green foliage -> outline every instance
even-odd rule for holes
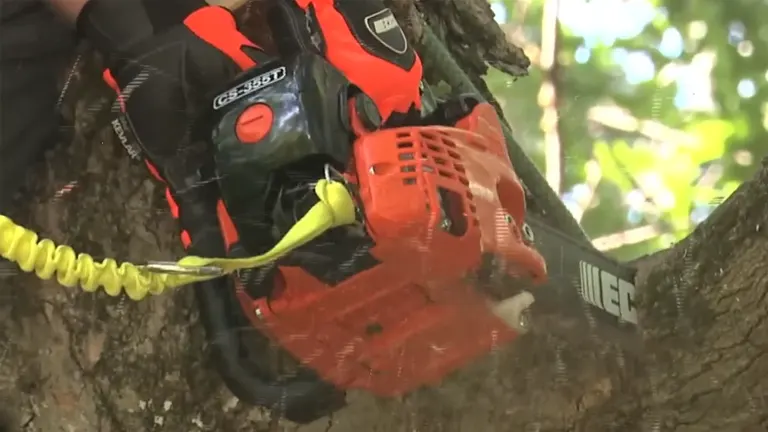
[[[766,151],[768,116],[768,61],[768,24],[764,24],[768,3],[748,0],[716,1],[633,0],[622,2],[603,0],[561,0],[556,82],[560,138],[564,147],[566,167],[563,199],[569,206],[582,208],[582,226],[594,238],[650,225],[659,233],[656,237],[617,247],[610,252],[625,260],[669,246],[670,242],[685,236],[746,179],[753,175]],[[487,81],[501,103],[518,139],[540,169],[544,171],[544,133],[540,125],[543,111],[538,102],[541,85],[553,78],[538,67],[535,61],[530,76],[516,81],[492,70]],[[544,2],[553,0],[531,0],[524,17],[513,0],[490,0],[497,10],[505,11],[507,28],[523,34],[528,45],[541,47]],[[587,164],[600,165],[599,182],[588,179]]]

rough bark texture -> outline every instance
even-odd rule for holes
[[[450,432],[455,431],[760,431],[768,429],[768,328],[767,271],[768,168],[764,168],[689,238],[669,250],[638,263],[641,269],[637,284],[643,296],[642,315],[646,344],[640,355],[630,355],[597,340],[579,346],[534,332],[511,346],[500,349],[435,388],[425,389],[398,400],[382,400],[363,394],[350,394],[348,407],[331,418],[301,427],[271,417],[266,412],[237,403],[207,363],[204,342],[191,292],[184,290],[136,303],[102,294],[83,293],[24,275],[2,283],[0,294],[0,410],[13,430],[48,432],[61,431],[331,431],[335,432],[388,431]],[[180,255],[175,225],[163,209],[161,191],[103,130],[94,134],[94,101],[105,100],[96,76],[83,76],[70,92],[78,95],[73,143],[57,148],[31,177],[31,190],[15,218],[46,236],[96,255],[114,256],[136,261]],[[482,59],[469,57],[462,45],[489,48],[475,51],[491,62],[520,66],[519,52],[503,43],[494,29],[475,27],[485,16],[484,1],[443,0],[418,4],[432,22],[444,22],[443,37],[450,40],[464,66],[475,75],[481,73]],[[411,1],[391,0],[415,39],[422,23]],[[67,195],[57,191],[74,181],[78,185]]]

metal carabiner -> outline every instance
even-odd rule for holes
[[[215,266],[188,267],[180,266],[178,263],[170,261],[150,261],[145,265],[138,268],[153,273],[177,275],[214,277],[226,275],[225,271],[221,267]]]
[[[342,182],[345,186],[349,186],[348,180],[344,175],[329,164],[324,164],[324,176],[327,181],[331,182],[336,180]]]
[[[334,175],[341,182],[353,198],[355,202],[355,211],[357,215],[357,221],[355,224],[364,230],[366,217],[362,207],[357,186],[356,184],[350,182],[346,176],[329,164],[324,164],[324,176],[326,180],[330,182],[334,181]]]

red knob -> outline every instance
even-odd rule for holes
[[[263,103],[259,103],[246,108],[237,119],[235,129],[237,138],[244,144],[255,144],[259,142],[268,135],[271,130],[274,117],[273,112],[269,106]]]

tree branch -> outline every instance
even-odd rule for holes
[[[544,133],[545,151],[545,175],[549,185],[558,196],[562,195],[564,187],[565,167],[565,151],[562,140],[564,136],[560,119],[560,96],[561,84],[559,75],[560,67],[557,57],[559,52],[560,33],[558,16],[560,7],[560,0],[546,0],[544,6],[544,11],[542,21],[542,53],[540,66],[543,74],[543,78],[538,99],[543,111],[541,126]]]

